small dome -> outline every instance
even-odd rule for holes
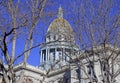
[[[56,19],[55,19],[50,25],[47,32],[51,31],[55,31],[53,32],[57,31],[70,32],[72,32],[73,31],[70,25],[64,18],[60,17]]]
[[[53,19],[53,21],[49,26],[46,37],[46,42],[57,41],[55,40],[64,41],[69,41],[72,42],[70,41],[74,42],[74,37],[73,30],[68,22],[68,21],[63,18],[63,12],[61,7],[59,7],[58,16],[54,21]]]

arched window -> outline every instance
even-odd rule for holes
[[[53,39],[56,40],[56,36],[55,35]]]
[[[62,38],[61,34],[60,36],[59,34],[59,40],[63,39]]]
[[[51,41],[50,40],[50,35],[48,35],[46,39],[47,42]]]

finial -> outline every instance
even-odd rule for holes
[[[58,11],[58,17],[63,17],[63,10],[61,6],[61,4]]]

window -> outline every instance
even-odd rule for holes
[[[77,78],[79,81],[75,83],[81,83],[81,73],[80,66],[77,70],[76,68]]]
[[[57,40],[61,40],[62,38],[61,34],[60,36],[59,34],[59,39]]]
[[[103,60],[101,65],[104,72],[105,70],[106,72],[106,65],[104,61]]]
[[[70,49],[66,48],[65,49],[65,60],[69,60],[70,53]]]
[[[92,75],[92,73],[94,70],[94,66],[92,65],[94,65],[92,61],[90,61],[88,67],[87,65],[88,69],[88,74],[91,75]]]
[[[56,36],[54,36],[54,40],[56,40]]]
[[[66,53],[67,52],[70,52],[70,49],[65,48]]]
[[[51,48],[53,49],[50,49],[50,52],[55,52],[55,48]]]
[[[53,54],[53,59],[55,62],[55,51]]]
[[[42,50],[42,54],[44,58],[43,58],[45,62],[46,60],[46,50]]]
[[[50,56],[54,58],[51,59],[55,61],[55,48],[51,48],[53,49],[50,49],[50,54],[53,54]]]
[[[93,80],[93,81],[96,80],[96,76],[94,70],[94,63],[91,61],[90,60],[88,67],[87,65],[88,69],[88,73],[91,77]]]
[[[87,68],[88,66],[88,74],[91,75],[92,68],[91,70],[91,68],[88,64]]]
[[[57,48],[57,51],[62,51],[62,48]]]
[[[69,72],[71,72],[69,68],[67,71],[66,69],[66,73],[65,71],[63,79],[64,82],[62,83],[72,83],[70,81],[71,77],[71,73]]]
[[[80,74],[81,74],[80,68],[76,69],[76,71],[78,80],[80,78]]]
[[[60,57],[62,58],[62,55],[63,51],[62,53],[63,49],[61,48],[57,48],[57,51]]]
[[[102,61],[101,65],[103,72],[104,76],[108,75],[107,74],[106,69],[107,69],[107,65],[106,65],[105,61]]]
[[[70,82],[69,78],[65,78],[65,81],[62,83],[70,83]]]
[[[50,41],[50,36],[51,35],[47,36],[47,40]]]
[[[65,56],[65,62],[67,60],[67,56]]]

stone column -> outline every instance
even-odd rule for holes
[[[45,54],[46,60],[45,61],[49,60],[47,58],[47,47],[46,49],[46,53]]]
[[[42,59],[43,58],[42,53],[42,49],[41,51],[40,55],[41,53],[40,58],[40,64],[43,62]]]
[[[50,51],[49,50],[51,49],[48,49],[48,61],[50,61]]]
[[[48,49],[46,47],[46,61],[48,61]]]
[[[62,48],[63,49],[62,58],[64,62],[65,60],[65,50],[66,49]]]
[[[55,48],[55,60],[57,60],[57,55],[56,57],[57,52],[57,48]]]
[[[42,62],[44,62],[44,56],[46,55],[42,54]]]

